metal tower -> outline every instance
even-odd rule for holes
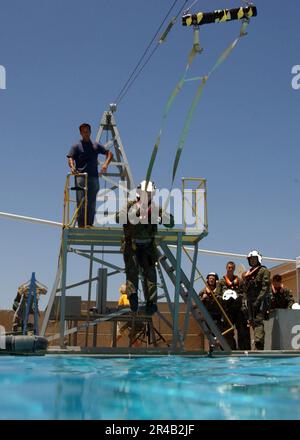
[[[51,340],[58,340],[62,348],[66,346],[65,337],[86,329],[86,347],[88,343],[88,333],[90,327],[94,327],[104,321],[114,320],[127,310],[117,313],[106,313],[104,309],[99,314],[90,313],[89,307],[92,297],[92,285],[96,280],[102,287],[107,285],[107,280],[113,275],[124,273],[124,268],[109,260],[106,256],[120,254],[120,247],[123,236],[123,228],[116,226],[106,226],[87,228],[76,228],[73,223],[65,223],[63,227],[58,269],[45,314],[41,331],[41,335],[45,335],[56,295],[60,293],[60,332],[48,338]],[[158,287],[162,293],[158,298],[165,298],[173,320],[169,321],[158,310],[158,315],[172,331],[172,340],[171,351],[176,352],[184,352],[185,344],[190,315],[194,318],[211,345],[218,349],[230,350],[229,346],[199,298],[194,286],[197,267],[198,242],[208,234],[206,206],[206,181],[202,179],[183,179],[183,213],[187,212],[185,208],[189,205],[196,218],[196,223],[194,229],[188,230],[184,217],[183,228],[171,229],[159,229],[156,238],[159,256],[157,267],[158,276],[160,281]],[[111,185],[110,190],[118,189],[120,181],[126,183],[128,189],[134,189],[134,181],[113,114],[114,106],[111,110],[103,114],[96,139],[99,141],[105,132],[114,148],[114,160],[111,164],[117,167],[117,173],[105,173],[101,177]],[[73,287],[87,286],[88,302],[87,315],[80,320],[84,322],[66,331],[66,295]],[[71,285],[67,285],[67,276],[68,256],[71,252],[89,260],[89,272],[86,279]],[[190,273],[186,274],[183,268],[182,250],[188,254],[186,246],[193,247],[193,256],[189,258],[191,265]],[[180,327],[179,318],[179,312],[180,298],[186,305],[184,324]],[[186,180],[191,180],[198,185],[195,189],[185,189]],[[105,269],[98,270],[97,276],[94,276],[95,264],[101,264]],[[67,191],[71,188],[65,188],[65,198]],[[198,202],[200,193],[202,203]],[[99,259],[99,254],[106,255]]]

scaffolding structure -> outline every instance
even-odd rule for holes
[[[184,352],[190,317],[192,316],[209,342],[210,346],[217,350],[230,351],[230,347],[200,299],[194,287],[197,268],[198,244],[208,234],[206,192],[206,180],[201,178],[183,179],[183,227],[168,229],[159,228],[155,238],[158,254],[158,261],[156,266],[159,280],[158,287],[163,293],[159,296],[168,304],[171,320],[166,319],[158,310],[157,314],[171,330],[172,335],[171,350],[176,353]],[[60,294],[60,305],[59,318],[60,322],[59,333],[50,337],[49,340],[58,340],[61,348],[66,347],[66,337],[85,328],[86,334],[85,342],[87,347],[89,329],[105,321],[114,321],[121,315],[129,311],[110,312],[105,313],[105,308],[98,314],[90,313],[90,307],[92,296],[92,286],[95,281],[101,282],[99,276],[93,277],[94,265],[100,265],[107,269],[106,279],[104,283],[103,294],[106,298],[107,281],[110,277],[125,272],[125,268],[110,261],[108,256],[121,253],[120,249],[123,236],[123,228],[118,226],[106,226],[83,228],[77,228],[74,224],[74,218],[64,215],[64,221],[69,220],[63,226],[60,253],[57,273],[46,310],[41,331],[41,335],[46,335],[51,311],[56,296]],[[111,136],[111,143],[114,149],[114,159],[112,163],[117,169],[117,173],[106,173],[102,175],[103,179],[111,185],[110,190],[117,190],[126,188],[133,189],[134,183],[131,171],[112,111],[103,113],[97,137],[98,142],[106,131],[106,137]],[[67,293],[73,288],[83,285],[87,286],[88,303],[86,321],[82,324],[66,330],[66,311],[65,306]],[[75,254],[89,261],[89,272],[87,278],[75,284],[68,285],[67,280],[69,254]],[[65,189],[65,203],[64,210],[69,213],[71,199],[69,195],[70,184],[68,179]],[[190,270],[183,271],[183,254],[187,245],[189,249]],[[183,325],[179,326],[179,312],[180,302],[185,303],[185,316]],[[195,218],[195,223],[192,228],[188,227],[185,214],[188,210]],[[129,314],[127,319],[134,319],[134,316]],[[171,249],[176,245],[176,253]],[[103,258],[98,258],[101,253]],[[192,247],[193,251],[190,257]]]

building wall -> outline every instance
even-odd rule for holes
[[[96,335],[97,343],[96,347],[111,347],[113,324],[110,320],[99,324],[89,329],[87,338],[89,347],[93,347],[93,340]],[[208,350],[208,344],[197,323],[191,315],[190,319],[187,337],[185,346],[187,350]],[[153,315],[153,323],[154,327],[162,336],[166,340],[166,344],[163,340],[158,342],[158,346],[165,347],[172,342],[172,335],[171,330],[167,324],[156,315]],[[77,334],[67,337],[67,345],[72,345],[84,347],[86,342],[86,330],[81,330]],[[0,325],[4,326],[7,331],[11,331],[14,311],[0,310]],[[51,336],[59,333],[59,322],[50,321],[48,326],[46,335]],[[159,303],[159,310],[168,321],[172,323],[172,318],[166,303]],[[185,315],[185,304],[180,304],[179,323],[180,328],[183,328]],[[127,334],[118,341],[118,346],[126,348],[129,344],[129,340]],[[68,322],[68,329],[83,323],[83,322],[73,320]],[[81,311],[84,318],[87,312],[87,302],[82,300],[82,307]],[[109,301],[106,305],[110,308],[116,308],[118,303]],[[43,312],[41,312],[39,322],[40,328],[43,320]],[[51,343],[52,346],[58,345],[58,339]],[[91,302],[91,308],[95,304]]]
[[[277,266],[271,269],[270,268],[271,276],[272,277],[276,274],[280,274],[282,277],[284,286],[291,290],[293,294],[295,302],[296,300],[297,302],[297,290],[296,271],[295,264],[293,263],[286,263]]]

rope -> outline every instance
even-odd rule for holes
[[[205,76],[200,79],[200,83],[198,87],[190,108],[185,120],[183,128],[180,137],[174,161],[173,168],[171,187],[172,189],[174,182],[178,166],[183,149],[190,127],[193,115],[198,104],[202,96],[203,89],[205,85],[210,77],[223,62],[227,59],[242,37],[247,36],[246,29],[249,23],[249,20],[245,20],[241,26],[239,35],[226,49],[217,60],[215,64],[209,73]]]
[[[241,38],[246,35],[245,31],[249,21],[245,20],[241,27],[239,36],[237,37],[221,55],[211,70],[206,76],[186,79],[188,72],[195,58],[196,54],[200,53],[202,50],[199,43],[199,29],[194,28],[194,41],[193,46],[188,56],[188,61],[183,74],[171,94],[167,102],[163,113],[162,124],[155,142],[146,174],[146,183],[150,181],[152,172],[161,140],[162,135],[168,115],[176,97],[182,89],[185,82],[190,81],[200,80],[200,84],[198,87],[190,108],[186,117],[179,141],[173,166],[171,189],[173,185],[181,155],[195,110],[201,98],[204,86],[209,78],[220,65],[226,60]],[[166,207],[169,202],[169,197],[165,205]]]
[[[181,91],[185,81],[186,81],[186,77],[194,59],[199,50],[195,48],[197,47],[194,43],[193,47],[188,56],[188,61],[183,74],[173,90],[166,104],[164,109],[161,128],[160,129],[155,142],[146,175],[146,187],[151,178],[153,168],[156,158],[159,146],[161,141],[161,137],[163,132],[168,115],[173,104],[175,99],[180,91]]]

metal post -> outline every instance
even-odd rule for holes
[[[53,287],[52,288],[50,296],[45,313],[42,325],[41,332],[41,336],[45,336],[45,335],[51,312],[55,299],[59,284],[60,284],[61,279],[62,267],[61,268],[62,260],[62,253],[61,255],[62,249],[62,244],[61,246],[59,258],[57,271]]]
[[[195,274],[196,270],[198,251],[198,243],[196,243],[194,247],[194,252],[192,265],[190,282],[190,286],[188,292],[188,297],[186,311],[184,323],[184,326],[183,337],[185,341],[185,337],[186,339],[189,324],[190,312],[191,307],[192,303],[192,291],[194,287]]]
[[[176,263],[176,277],[175,288],[174,303],[173,326],[173,333],[172,348],[175,350],[177,347],[178,342],[179,312],[179,295],[181,279],[181,267],[182,245],[182,232],[178,232],[177,242]]]
[[[91,292],[92,284],[93,264],[93,253],[94,247],[95,246],[91,245],[90,263],[89,272],[89,277],[88,294],[87,313],[87,325],[89,322],[90,316],[90,312]],[[89,326],[87,326],[86,328],[85,343],[86,348],[88,345],[88,340]]]
[[[34,281],[33,288],[34,308],[34,334],[37,335],[39,334],[38,321],[38,308],[37,293],[36,284]],[[34,276],[35,276],[34,272],[33,275]]]
[[[66,283],[67,261],[67,251],[68,253],[67,244],[67,239],[68,229],[64,229],[62,237],[62,272],[61,285],[60,308],[60,345],[62,349],[65,346],[64,342],[65,324],[65,305]]]
[[[107,293],[107,280],[108,272],[107,268],[101,268],[99,269],[98,270],[97,285],[96,296],[96,307],[99,315],[100,314],[104,314],[106,313]]]

